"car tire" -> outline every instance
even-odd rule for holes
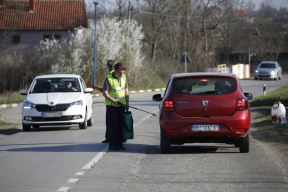
[[[161,131],[160,146],[161,153],[164,154],[169,154],[171,150],[171,146],[170,139],[165,136],[162,130]]]
[[[258,80],[258,78],[256,77],[254,77],[254,80]]]
[[[31,125],[30,124],[26,124],[22,123],[22,128],[24,132],[31,131]]]
[[[93,124],[93,115],[91,113],[91,117],[92,118],[88,119],[87,124],[87,126],[92,126]]]
[[[239,149],[240,153],[249,153],[249,135],[248,135],[244,137],[239,140]]]
[[[79,129],[86,129],[87,127],[87,111],[86,109],[85,115],[84,122],[79,124]]]

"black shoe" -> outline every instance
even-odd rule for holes
[[[107,139],[106,139],[101,142],[103,143],[108,143]]]

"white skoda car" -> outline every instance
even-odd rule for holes
[[[92,107],[92,96],[90,93],[94,90],[91,88],[87,88],[85,83],[81,76],[72,74],[54,74],[50,75],[45,75],[37,76],[33,81],[29,89],[20,91],[20,94],[26,96],[22,106],[22,119],[23,131],[30,131],[32,127],[37,128],[40,126],[47,126],[64,125],[79,124],[79,129],[85,129],[93,124]]]

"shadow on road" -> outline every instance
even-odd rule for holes
[[[11,135],[15,134],[19,132],[21,132],[21,130],[16,128],[10,128],[8,129],[0,129],[0,135]]]
[[[211,153],[222,153],[220,154],[227,153],[239,153],[238,149],[233,146],[188,146],[190,145],[177,146],[173,145],[171,149],[171,153],[169,154],[192,154]],[[137,144],[133,144],[127,143],[129,144],[125,144],[125,146],[126,150],[120,152],[134,153],[153,154],[161,154],[159,145],[153,145]]]
[[[54,153],[61,152],[98,152],[103,151],[104,147],[105,149],[105,144],[99,143],[94,143],[76,144],[58,143],[54,143],[48,144],[50,143],[40,144],[42,143],[37,144],[33,143],[35,144],[25,144],[23,145],[15,144],[16,145],[10,144],[8,147],[10,146],[10,148],[5,150],[0,150],[1,151],[20,152],[56,152]],[[11,147],[13,146],[18,146],[16,147]],[[35,145],[40,145],[38,146]]]
[[[41,143],[37,144],[33,143],[34,144],[16,144],[4,145],[9,149],[4,149],[0,150],[0,151],[21,152],[56,152],[54,153],[61,152],[100,152],[104,150],[107,144],[97,143],[85,143],[81,144],[61,143]],[[230,146],[224,147],[226,146],[173,146],[171,150],[171,154],[190,154],[213,153],[238,153],[238,151],[232,150]],[[124,144],[126,149],[119,151],[107,151],[110,152],[132,153],[151,154],[161,154],[159,145],[135,144],[129,143]]]

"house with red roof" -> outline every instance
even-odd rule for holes
[[[69,37],[74,30],[80,26],[87,27],[86,9],[84,0],[0,0],[0,48],[3,48],[16,45],[39,45],[41,40],[54,38],[60,40]]]

